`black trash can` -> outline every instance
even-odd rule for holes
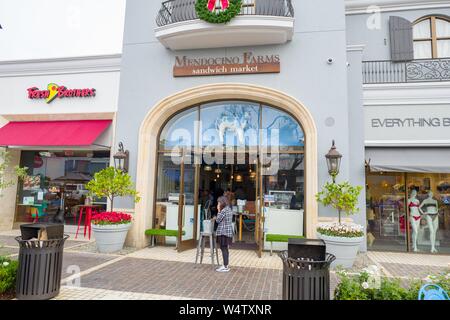
[[[20,226],[21,232],[21,238],[24,240],[29,240],[35,238],[35,239],[44,240],[62,239],[64,235],[64,224],[48,223],[35,223],[33,224],[24,224]]]
[[[16,297],[20,300],[46,300],[56,297],[59,293],[60,289],[64,244],[69,236],[62,234],[57,238],[61,228],[51,224],[38,224],[34,225],[29,225],[22,229],[22,237],[15,237],[19,244],[19,263],[16,287]],[[34,236],[31,230],[48,239],[42,240]]]
[[[297,239],[289,239],[289,247],[288,251],[282,251],[279,255],[283,262],[282,300],[330,300],[330,277],[329,268],[331,264],[335,259],[333,255],[325,253],[326,244],[319,240]]]

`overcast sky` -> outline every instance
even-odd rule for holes
[[[122,48],[125,8],[126,0],[0,0],[0,25],[4,28],[0,30],[0,61],[45,58],[71,57],[120,53]]]

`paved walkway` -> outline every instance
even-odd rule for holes
[[[280,258],[275,254],[264,253],[263,258],[259,259],[253,251],[243,250],[230,250],[232,272],[218,275],[208,263],[209,259],[206,254],[203,265],[195,265],[195,250],[190,250],[179,254],[171,247],[148,248],[137,251],[129,247],[116,254],[100,254],[95,251],[95,243],[71,240],[66,242],[63,265],[61,294],[55,299],[81,299],[85,300],[96,299],[118,300],[163,299],[214,299],[229,300],[233,299],[260,300],[281,299],[281,288],[282,266]],[[372,264],[378,264],[387,276],[402,277],[416,277],[423,278],[429,274],[443,271],[450,267],[450,256],[379,252],[370,252],[358,258],[357,269]],[[17,257],[18,247],[13,234],[0,233],[0,254],[9,255],[13,258]],[[331,277],[331,291],[333,291],[339,280],[333,271]]]
[[[381,252],[375,252],[368,252],[367,256],[375,263],[380,265],[386,276],[400,278],[424,278],[430,274],[435,274],[446,270],[450,270],[450,256],[440,255],[415,254],[405,253]]]

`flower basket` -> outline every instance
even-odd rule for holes
[[[336,256],[336,260],[331,265],[332,268],[339,266],[346,268],[351,268],[353,265],[356,259],[361,242],[364,240],[364,230],[363,226],[351,223],[339,223],[324,224],[319,224],[317,228],[318,237],[326,242],[327,252]]]
[[[124,213],[116,212],[104,212],[93,215],[91,221],[97,248],[100,253],[113,253],[122,250],[124,245],[127,234],[132,224],[132,216]]]

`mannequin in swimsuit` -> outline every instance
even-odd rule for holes
[[[413,251],[417,253],[417,243],[418,233],[420,225],[421,215],[419,210],[420,202],[416,197],[417,197],[417,192],[416,190],[412,190],[410,199],[408,201],[408,205],[410,213],[410,221],[412,228],[412,235]]]
[[[420,212],[425,216],[430,232],[431,253],[437,253],[436,246],[436,239],[437,231],[439,226],[438,209],[438,201],[433,198],[433,192],[429,190],[428,198],[423,201],[419,208]]]

